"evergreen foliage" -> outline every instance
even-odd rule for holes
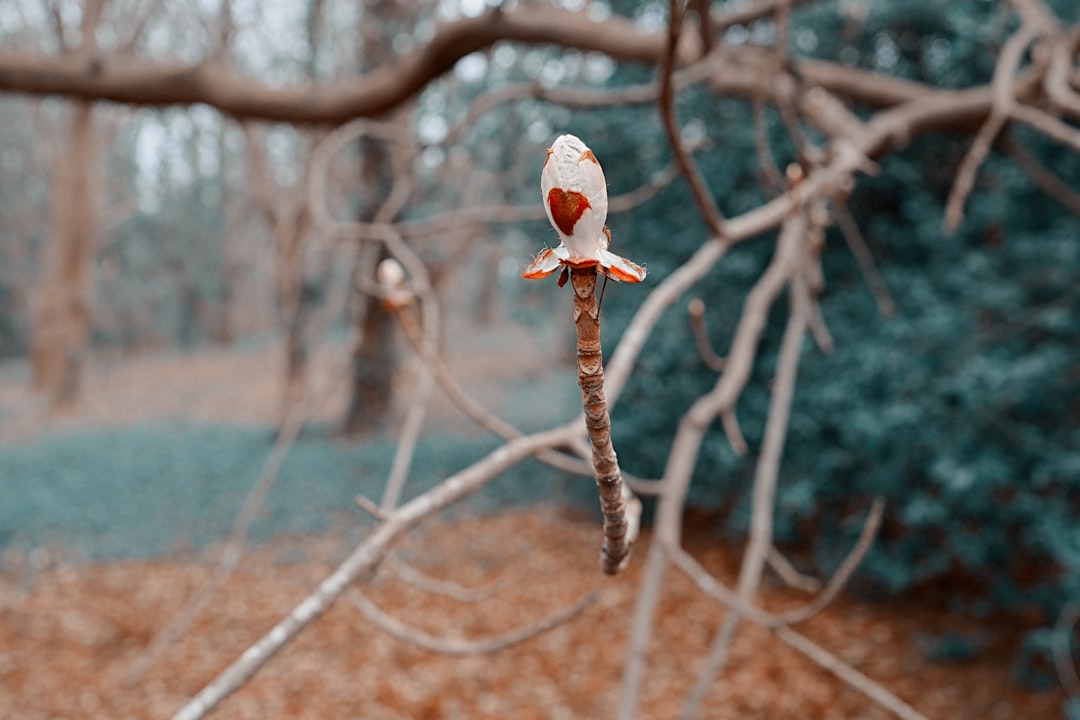
[[[828,284],[821,306],[837,347],[828,355],[806,344],[784,460],[777,516],[777,537],[817,570],[830,572],[850,545],[871,496],[888,498],[888,520],[860,575],[864,586],[894,593],[930,582],[961,579],[970,591],[956,602],[968,611],[1029,610],[1051,623],[1066,602],[1080,593],[1080,509],[1073,500],[1080,488],[1080,221],[1043,193],[1013,159],[997,150],[980,170],[963,226],[951,237],[942,230],[945,200],[970,139],[938,134],[919,139],[902,152],[882,159],[880,175],[862,179],[850,205],[897,303],[896,317],[882,318],[840,233],[831,230],[823,263]],[[933,84],[962,87],[988,82],[998,48],[1011,26],[998,3],[910,3],[873,2],[856,36],[822,5],[798,14],[796,28],[813,34],[813,54]],[[661,476],[677,424],[694,399],[711,387],[716,378],[696,356],[684,299],[670,310],[651,338],[615,414],[616,447],[626,470],[644,478]],[[726,514],[725,530],[736,537],[746,530],[748,491],[766,414],[785,308],[781,301],[771,318],[752,379],[736,410],[753,452],[738,458],[715,427],[699,461],[690,502]],[[713,145],[697,158],[721,207],[731,216],[762,202],[749,104],[701,92],[681,97],[681,123],[705,128]],[[685,260],[705,236],[686,188],[678,185],[631,216],[611,221],[616,244],[648,265],[652,283]],[[625,111],[574,117],[611,177],[641,177],[667,161],[660,124]],[[733,249],[693,293],[705,300],[712,343],[725,353],[748,290],[768,262],[773,238],[761,238]],[[1077,158],[1018,128],[1012,136],[1073,188],[1080,184]],[[620,300],[604,304],[606,328],[615,340],[641,298],[617,288]],[[780,167],[792,158],[780,122],[766,112],[767,126]],[[1060,7],[1063,19],[1077,11]]]

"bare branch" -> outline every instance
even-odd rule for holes
[[[409,307],[397,307],[394,312],[408,340],[430,370],[442,390],[457,408],[480,426],[505,439],[521,437],[523,433],[484,407],[462,388],[432,345],[424,339]],[[574,474],[592,476],[592,468],[582,461],[554,451],[547,451],[537,456],[538,459],[552,466]]]
[[[762,93],[758,93],[751,98],[754,123],[753,122],[756,153],[758,158],[760,180],[764,190],[770,196],[774,196],[785,189],[786,184],[783,177],[776,164],[769,142],[765,119],[765,105]]]
[[[1048,97],[1057,106],[1069,114],[1075,119],[1080,117],[1080,97],[1073,88],[1070,82],[1070,76],[1073,70],[1075,47],[1077,41],[1080,37],[1080,28],[1074,28],[1070,37],[1057,38],[1052,44],[1050,52],[1050,63],[1047,70],[1044,86]]]
[[[785,556],[774,546],[769,552],[767,559],[768,565],[788,586],[808,592],[818,592],[821,588],[821,582],[815,578],[799,572]]]
[[[817,614],[831,603],[847,583],[859,566],[872,545],[880,525],[885,505],[884,498],[877,497],[873,502],[857,541],[836,571],[822,592],[811,602],[804,607],[781,613],[778,618],[785,624],[795,624],[803,622]]]
[[[725,585],[708,572],[701,564],[681,547],[664,546],[664,550],[675,565],[682,571],[704,592],[720,602],[729,609],[764,627],[772,627],[778,624],[776,616],[750,603],[738,593]]]
[[[340,386],[343,367],[326,374],[326,385],[313,393],[306,403],[292,410],[283,423],[258,477],[249,490],[234,520],[229,534],[221,550],[213,577],[210,582],[200,587],[181,612],[154,636],[149,645],[130,666],[124,680],[129,684],[136,684],[162,655],[183,636],[233,574],[240,563],[246,550],[249,530],[259,513],[292,447],[307,423]]]
[[[397,506],[406,480],[435,383],[431,369],[425,365],[409,406],[380,505],[385,512]],[[410,268],[418,294],[422,301],[423,329],[416,329],[421,341],[429,346],[437,345],[441,312],[438,300],[431,286],[430,278],[421,257],[395,232],[383,236],[387,247],[397,260]],[[400,166],[394,175],[395,181],[391,192],[375,214],[375,222],[392,220],[401,210],[411,189],[409,175]]]
[[[452,656],[467,656],[491,654],[523,643],[566,623],[595,602],[597,596],[593,592],[568,608],[523,628],[483,640],[458,640],[437,637],[406,624],[386,613],[356,589],[350,587],[349,598],[363,615],[382,630],[395,637],[429,651]]]
[[[378,504],[363,495],[358,495],[354,497],[354,503],[370,515],[374,519],[379,522],[385,522],[388,516]]]
[[[118,53],[123,54],[132,54],[150,18],[161,7],[161,0],[149,0],[142,4],[138,14],[130,32],[125,41],[119,44],[118,49]]]
[[[777,637],[852,687],[905,720],[928,720],[913,708],[889,691],[834,655],[825,650],[786,625],[776,623],[776,617],[748,604],[736,593],[717,581],[688,554],[677,548],[671,551],[671,559],[705,592],[735,612],[760,625],[770,628]]]
[[[542,449],[561,445],[577,431],[576,423],[508,442],[485,457],[399,508],[346,558],[315,590],[269,631],[207,685],[174,716],[174,720],[196,720],[203,717],[250,680],[274,655],[288,644],[308,625],[319,618],[353,581],[372,572],[397,540],[425,518],[478,490],[499,474]]]
[[[1072,655],[1072,644],[1071,637],[1076,624],[1080,618],[1080,606],[1074,602],[1066,605],[1062,610],[1055,624],[1053,633],[1051,637],[1051,648],[1058,677],[1062,686],[1072,698],[1080,697],[1080,677],[1078,677]]]
[[[1011,109],[1011,117],[1016,120],[1022,122],[1044,134],[1051,139],[1058,143],[1066,146],[1074,152],[1080,153],[1080,130],[1039,109],[1029,105],[1017,105]]]
[[[796,273],[800,256],[800,245],[803,241],[802,230],[806,227],[804,222],[793,223],[789,221],[778,240],[777,249],[769,265],[747,295],[743,310],[727,356],[724,372],[712,393],[710,412],[713,417],[722,411],[732,410],[751,373],[758,343],[766,325],[769,310],[774,301]]]
[[[52,24],[53,33],[61,52],[67,52],[70,48],[66,37],[65,26],[60,11],[58,0],[45,0],[45,4]]]
[[[885,317],[892,317],[895,312],[895,302],[877,267],[872,254],[855,220],[846,204],[837,204],[834,210],[834,216],[848,247],[855,259],[862,275],[876,302],[879,314]]]
[[[433,578],[421,572],[397,558],[392,556],[385,563],[406,583],[431,594],[447,596],[461,602],[472,603],[479,602],[489,599],[508,583],[505,576],[478,587],[467,587],[455,582]]]
[[[756,467],[751,500],[751,523],[748,544],[744,554],[737,587],[738,595],[746,605],[757,591],[762,572],[773,544],[773,514],[775,510],[775,492],[787,430],[797,371],[808,321],[807,295],[794,287],[790,293],[790,315],[782,340],[761,453]],[[720,632],[713,644],[698,680],[682,708],[681,718],[694,718],[717,674],[725,665],[730,647],[741,618],[740,613],[732,612],[726,615]],[[790,233],[798,242],[803,239],[806,227],[801,215],[795,215],[785,227],[784,234]],[[797,286],[803,281],[797,276],[792,283]]]
[[[684,9],[679,0],[669,0],[670,17],[666,43],[658,71],[660,83],[658,104],[662,122],[668,139],[668,143],[684,178],[688,184],[697,206],[709,228],[711,234],[724,235],[724,217],[712,196],[707,183],[683,143],[674,106],[674,69],[676,61],[676,51],[679,46]]]
[[[430,82],[450,70],[459,59],[501,41],[542,44],[603,53],[622,62],[655,64],[663,52],[664,38],[639,31],[630,19],[613,15],[601,22],[589,19],[585,14],[554,7],[522,6],[509,13],[497,7],[475,18],[459,20],[439,26],[430,41],[354,79],[322,83],[315,87],[276,88],[251,81],[212,59],[197,65],[155,61],[119,54],[101,58],[93,65],[64,56],[52,57],[0,52],[0,90],[46,95],[59,94],[86,100],[103,100],[140,105],[165,105],[206,103],[228,115],[302,124],[340,124],[358,117],[379,117],[412,97]],[[679,47],[678,62],[685,65],[701,56],[701,48],[689,40]]]
[[[716,353],[709,339],[704,320],[705,306],[703,301],[698,297],[689,302],[687,308],[691,327],[701,359],[709,369],[715,372],[723,372],[725,365],[725,359]]]
[[[853,667],[799,633],[786,626],[781,626],[774,629],[776,636],[791,647],[837,677],[851,687],[865,695],[903,720],[928,720],[927,718],[894,694]]]
[[[1043,191],[1072,213],[1080,217],[1080,195],[1073,191],[1071,187],[1050,170],[1043,165],[1020,143],[1011,136],[1007,136],[1003,143],[1006,153],[1015,160]]]
[[[1057,29],[1058,23],[1055,17],[1042,0],[1010,0],[1010,4],[1014,7],[1025,25],[1028,25],[1042,33],[1051,33]]]
[[[1039,29],[1033,24],[1025,23],[1007,42],[1000,53],[993,80],[994,105],[990,115],[980,128],[958,171],[946,205],[944,225],[946,233],[953,233],[963,219],[963,208],[974,184],[975,174],[988,155],[993,143],[1010,118],[1015,102],[1013,85],[1014,77],[1027,48],[1039,34]]]

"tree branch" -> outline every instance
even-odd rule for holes
[[[592,593],[565,609],[542,619],[526,627],[481,640],[457,640],[438,637],[408,625],[385,612],[355,588],[349,590],[349,598],[363,615],[382,630],[399,639],[436,653],[453,656],[470,656],[496,653],[522,643],[565,624],[595,602],[597,595]]]
[[[393,513],[364,541],[304,600],[204,688],[174,716],[174,720],[196,720],[203,717],[245,684],[275,655],[308,625],[318,619],[351,583],[373,571],[398,539],[425,518],[477,491],[496,476],[538,451],[563,444],[578,431],[575,423],[508,442],[482,459],[409,502]]]
[[[92,59],[0,52],[0,90],[141,105],[173,105],[208,104],[228,115],[302,124],[339,124],[357,117],[377,117],[407,101],[433,80],[450,71],[460,58],[504,40],[534,45],[549,45],[603,53],[621,62],[657,64],[665,38],[640,32],[629,18],[612,16],[603,21],[590,20],[586,14],[550,7],[523,7],[508,13],[496,8],[479,16],[439,26],[430,41],[361,76],[343,81],[283,89],[269,87],[236,74],[221,62],[210,60],[193,65],[115,54]],[[698,44],[689,40],[680,45],[678,56],[681,65],[702,56]]]

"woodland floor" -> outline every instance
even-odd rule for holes
[[[340,601],[217,710],[219,718],[608,718],[613,716],[634,595],[650,535],[642,537],[629,572],[612,580],[597,568],[599,528],[588,514],[544,504],[490,516],[435,520],[408,538],[395,554],[426,574],[485,591],[469,602],[418,589],[386,569],[362,589],[380,608],[433,635],[454,640],[480,639],[525,626],[595,592],[595,601],[573,620],[520,645],[488,655],[449,658],[391,637],[368,621],[347,598]],[[309,593],[351,549],[346,528],[316,536],[282,537],[254,549],[186,634],[160,654],[144,676],[133,682],[128,674],[157,632],[175,618],[214,574],[214,550],[139,561],[71,561],[62,548],[6,552],[0,565],[0,718],[166,718]],[[997,621],[989,634],[977,621],[949,615],[930,592],[884,603],[843,597],[797,629],[903,698],[927,717],[954,720],[999,720],[1061,717],[1062,692],[1032,692],[1010,679],[1023,628],[1009,620]],[[208,354],[121,364],[97,373],[87,401],[64,417],[49,416],[22,389],[20,372],[0,371],[0,439],[8,443],[64,428],[111,423],[122,425],[155,415],[266,422],[275,410],[267,369],[266,352]],[[723,719],[808,718],[887,718],[891,716],[764,630],[746,624],[736,639],[727,670],[710,691],[703,717]],[[673,719],[696,677],[724,612],[674,570],[667,578],[646,681],[640,689],[643,718]],[[705,541],[710,534],[700,521],[690,523],[688,549],[719,577],[730,582],[738,566],[738,549]],[[991,636],[977,656],[952,662],[929,659],[922,639],[947,634]],[[807,595],[769,578],[761,601],[777,610],[807,601]],[[162,392],[194,382],[199,391]]]

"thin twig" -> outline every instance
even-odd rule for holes
[[[354,498],[354,503],[370,515],[374,519],[379,522],[384,522],[388,517],[378,504],[363,495],[356,495]]]
[[[1003,145],[1006,153],[1016,161],[1020,166],[1045,193],[1075,215],[1080,216],[1080,195],[1054,173],[1043,165],[1017,141],[1012,136],[1007,136],[1004,140]]]
[[[895,302],[875,263],[873,256],[847,204],[838,204],[834,210],[834,216],[850,251],[854,257],[862,275],[876,302],[879,314],[885,317],[893,317],[896,307]]]
[[[769,265],[747,295],[726,360],[724,374],[719,378],[716,388],[711,394],[716,407],[714,415],[723,413],[731,418],[724,423],[736,425],[734,418],[734,406],[750,376],[758,344],[768,319],[768,312],[776,298],[787,285],[796,272],[803,238],[800,228],[805,228],[805,223],[800,220],[797,224],[789,221],[777,242],[777,248]],[[740,431],[733,446],[738,442],[745,446]]]
[[[1080,130],[1068,124],[1038,108],[1027,105],[1017,105],[1011,109],[1010,114],[1012,119],[1019,121],[1037,130],[1056,142],[1066,146],[1074,152],[1080,153]]]
[[[432,345],[424,340],[411,309],[407,307],[399,307],[393,310],[407,339],[433,374],[436,381],[449,399],[462,413],[482,427],[505,439],[521,437],[523,433],[484,407],[463,389]],[[591,476],[593,472],[591,467],[582,461],[558,452],[546,451],[536,458],[554,467],[574,474]]]
[[[481,640],[462,640],[437,637],[406,624],[385,612],[355,588],[350,588],[348,595],[356,608],[368,619],[382,630],[399,639],[430,651],[449,656],[470,656],[490,654],[516,646],[566,623],[595,602],[597,595],[592,593],[565,609],[526,627]]]
[[[774,545],[770,550],[767,559],[768,565],[787,586],[808,592],[818,592],[821,588],[821,584],[818,579],[800,572],[794,566]]]
[[[507,585],[508,581],[505,576],[477,587],[467,587],[455,582],[433,578],[420,571],[404,562],[399,557],[391,557],[385,564],[404,582],[430,594],[446,596],[458,601],[470,603],[479,602],[488,599],[497,594],[499,590]]]
[[[976,173],[987,157],[994,141],[1012,116],[1015,104],[1014,91],[1014,78],[1026,49],[1039,34],[1039,29],[1033,24],[1025,23],[1006,43],[999,55],[993,78],[993,105],[990,115],[979,129],[972,144],[960,165],[946,205],[944,225],[946,233],[953,233],[963,220],[964,207],[973,187]]]
[[[786,184],[782,175],[777,166],[770,146],[765,117],[765,104],[763,94],[758,92],[751,99],[751,103],[753,115],[754,141],[758,161],[760,182],[768,196],[774,196],[784,191]]]
[[[665,545],[664,550],[676,567],[689,577],[701,590],[723,604],[727,608],[764,627],[772,627],[780,623],[776,616],[750,603],[737,592],[718,580],[711,574],[692,556],[681,547]]]
[[[1058,677],[1061,684],[1071,698],[1080,697],[1080,678],[1077,674],[1072,651],[1072,634],[1075,626],[1080,617],[1080,605],[1073,603],[1069,603],[1062,610],[1055,624],[1051,638],[1051,648]]]
[[[682,141],[674,106],[675,87],[674,80],[674,69],[681,32],[683,15],[685,10],[678,0],[669,0],[669,20],[667,40],[658,71],[660,86],[658,104],[662,122],[666,132],[669,145],[682,174],[689,186],[693,197],[711,233],[717,235],[724,235],[724,217],[712,196],[707,183]]]
[[[687,309],[691,327],[697,346],[700,357],[707,367],[714,372],[722,372],[725,365],[725,359],[716,353],[708,336],[708,332],[704,322],[705,304],[700,298],[695,298],[688,303]]]
[[[856,542],[823,590],[815,599],[803,607],[779,614],[780,620],[785,624],[796,624],[807,620],[820,612],[831,603],[847,583],[859,566],[872,545],[880,525],[885,505],[884,498],[878,497],[873,500],[871,508]]]

